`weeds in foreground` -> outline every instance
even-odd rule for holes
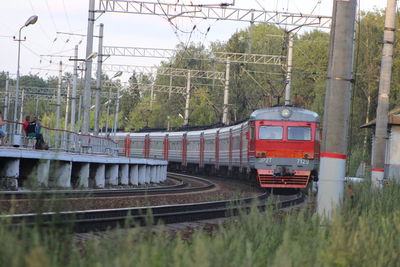
[[[48,231],[24,228],[10,231],[6,226],[0,226],[0,239],[2,243],[0,250],[0,266],[7,266],[216,266],[397,266],[400,261],[400,186],[396,184],[387,185],[383,190],[371,190],[369,184],[354,185],[352,198],[347,194],[342,205],[330,222],[323,221],[316,215],[306,210],[276,217],[271,209],[261,213],[254,208],[249,214],[242,213],[239,219],[233,219],[224,226],[210,233],[206,231],[196,231],[188,240],[179,237],[173,238],[164,231],[153,231],[148,227],[136,228],[131,230],[119,229],[113,238],[93,239],[78,247],[69,231],[55,229]]]

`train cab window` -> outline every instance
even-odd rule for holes
[[[283,136],[283,127],[279,126],[260,126],[259,131],[259,139],[279,140],[281,140]]]
[[[288,140],[295,140],[310,141],[311,139],[311,128],[309,127],[288,127]]]

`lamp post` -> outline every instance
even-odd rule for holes
[[[18,41],[18,45],[17,70],[16,89],[14,112],[13,121],[17,121],[18,100],[19,96],[19,89],[20,69],[20,47],[21,41],[23,41],[21,38],[21,32],[23,28],[36,23],[38,19],[38,16],[35,15],[31,16],[19,30],[18,40],[15,40],[15,36],[13,40]],[[14,135],[14,137],[17,132],[17,124],[15,124],[14,128],[13,126],[14,132],[13,130]],[[15,139],[14,142],[15,144]]]
[[[106,133],[108,133],[109,115],[110,109],[111,97],[112,83],[110,83],[109,93],[109,97],[107,102],[107,106],[106,123]],[[118,72],[114,74],[114,76],[109,80],[111,81],[115,78],[120,77],[123,73],[122,71],[118,71]]]

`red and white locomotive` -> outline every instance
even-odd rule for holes
[[[304,109],[287,106],[279,106],[254,111],[248,120],[236,125],[212,129],[193,131],[165,132],[137,133],[117,133],[116,140],[119,144],[120,152],[126,156],[152,158],[168,160],[170,167],[211,170],[220,171],[224,170],[239,174],[246,174],[256,179],[261,187],[300,188],[307,187],[311,179],[317,179],[318,173],[320,141],[319,116],[314,112]]]

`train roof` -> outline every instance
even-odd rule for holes
[[[275,120],[280,121],[284,120],[297,121],[316,122],[320,122],[319,115],[312,111],[300,108],[288,106],[278,106],[264,109],[260,109],[253,112],[250,116],[249,121],[264,120]]]

